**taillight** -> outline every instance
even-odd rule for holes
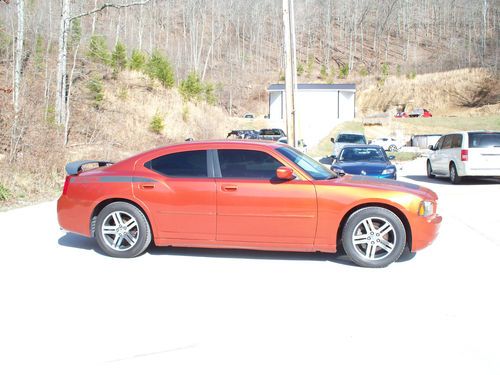
[[[461,152],[461,161],[468,161],[468,150],[466,150],[462,149]]]
[[[65,181],[62,194],[65,195],[68,189],[70,181],[72,177],[73,176],[67,176],[65,180]]]

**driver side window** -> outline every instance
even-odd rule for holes
[[[270,180],[276,177],[276,169],[284,165],[283,164],[270,155],[262,151],[248,150],[228,149],[226,150],[218,150],[218,156],[222,178],[262,179]]]

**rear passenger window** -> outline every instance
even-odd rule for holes
[[[208,177],[207,158],[207,150],[200,150],[198,151],[189,151],[169,154],[157,158],[150,161],[145,164],[146,167],[159,173],[171,177]]]
[[[218,153],[222,178],[234,178],[257,179],[273,179],[276,175],[276,169],[284,165],[270,155],[264,152],[251,150],[234,150],[219,150]]]
[[[458,134],[454,134],[456,135],[452,135],[452,142],[451,147],[454,148],[461,148],[462,146],[462,135]]]
[[[452,136],[450,135],[446,136],[445,137],[443,143],[442,149],[447,149],[451,148],[452,140]]]

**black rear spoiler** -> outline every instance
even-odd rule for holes
[[[113,164],[112,162],[107,161],[85,160],[80,160],[78,161],[71,162],[67,164],[66,163],[65,169],[67,174],[70,175],[75,175],[82,171],[82,167],[85,165],[90,164],[98,164],[99,167],[104,167]]]

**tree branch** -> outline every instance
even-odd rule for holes
[[[113,8],[118,9],[130,7],[135,6],[141,6],[145,5],[151,1],[152,0],[144,0],[142,1],[138,1],[127,4],[120,4],[106,3],[101,6],[90,11],[75,15],[68,18],[69,21],[100,12],[105,9],[108,8]]]

